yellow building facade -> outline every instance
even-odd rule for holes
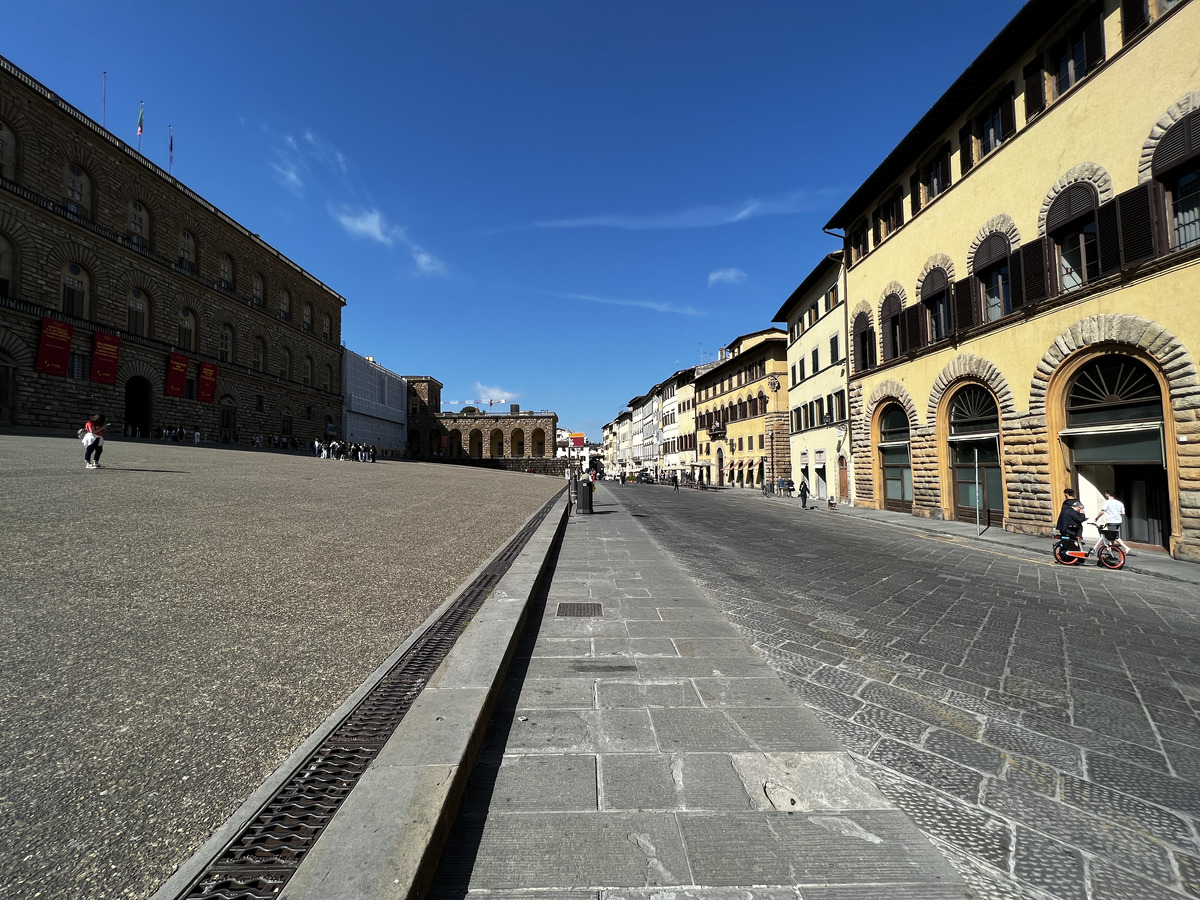
[[[782,390],[786,372],[786,333],[778,329],[768,329],[738,337],[723,349],[716,364],[701,373],[698,368],[695,380],[695,427],[697,479],[716,486],[757,487],[780,476],[791,478],[787,430],[786,392]]]
[[[1076,489],[1091,513],[1105,490],[1112,490],[1126,505],[1125,539],[1200,561],[1200,370],[1200,68],[1196,67],[1200,3],[1151,0],[1148,5],[1110,0],[1100,3],[1029,2],[892,152],[826,226],[844,230],[851,367],[849,397],[855,504],[972,521],[1025,533],[1049,534],[1066,488]]]
[[[847,431],[847,350],[845,306],[841,301],[842,252],[824,257],[785,302],[773,320],[787,324],[788,344],[787,402],[790,413],[789,455],[796,490],[807,484],[809,497],[834,503],[850,501],[851,454]]]

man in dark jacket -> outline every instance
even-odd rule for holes
[[[1083,525],[1086,520],[1082,503],[1077,499],[1069,498],[1064,503],[1056,524],[1056,528],[1061,534],[1078,540],[1082,533]]]

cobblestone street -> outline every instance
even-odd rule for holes
[[[613,485],[607,489],[717,598],[728,617],[793,688],[849,746],[878,786],[930,836],[982,898],[1138,900],[1200,896],[1200,719],[1200,592],[1194,584],[1124,572],[1056,566],[1046,552],[957,540],[838,513],[799,510],[797,501],[769,500],[745,492],[674,492],[657,486]]]

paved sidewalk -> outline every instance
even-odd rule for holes
[[[961,879],[911,822],[864,777],[839,742],[751,649],[691,578],[662,551],[605,487],[595,493],[595,515],[574,517],[568,525],[547,593],[535,603],[438,870],[433,897],[647,900],[654,898],[856,900],[881,897],[938,900],[970,896]]]
[[[845,505],[829,509],[825,500],[809,499],[809,509],[803,510],[798,499],[762,495],[758,489],[726,489],[719,494],[733,502],[772,503],[793,508],[796,514],[816,517],[834,515],[860,520],[864,525],[906,529],[942,538],[951,538],[967,543],[996,545],[1038,556],[1050,557],[1052,538],[1012,533],[995,524],[978,535],[975,521],[958,521],[916,517],[909,514]],[[1200,586],[1200,564],[1175,559],[1163,551],[1139,549],[1135,547],[1132,555],[1128,557],[1124,572],[1162,578]],[[1095,540],[1094,531],[1088,531],[1092,538],[1084,542],[1088,548]],[[1096,565],[1094,558],[1086,564]]]

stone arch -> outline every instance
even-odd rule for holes
[[[532,455],[544,457],[552,454],[553,448],[546,442],[546,430],[540,426],[532,430],[530,438],[530,444]],[[541,453],[537,452],[540,446]]]
[[[965,379],[973,379],[988,388],[996,398],[1002,417],[1010,421],[1017,413],[1014,395],[1004,376],[995,364],[983,358],[970,354],[960,354],[949,363],[938,376],[931,389],[927,410],[927,421],[931,422],[936,421],[937,411],[946,392],[956,383]]]
[[[45,268],[53,278],[57,279],[57,273],[65,265],[76,263],[86,269],[92,280],[91,286],[94,293],[93,302],[110,291],[108,268],[100,256],[90,249],[71,240],[57,245],[47,253]],[[56,279],[51,287],[52,296],[57,296],[59,284]]]
[[[1154,153],[1161,139],[1172,126],[1188,115],[1200,109],[1200,91],[1193,91],[1185,95],[1168,109],[1160,119],[1155,123],[1143,145],[1138,165],[1138,184],[1144,183],[1152,179],[1151,165]]]
[[[164,387],[162,375],[158,368],[141,359],[131,359],[122,354],[122,360],[118,365],[117,382],[123,390],[125,386],[131,378],[138,377],[145,378],[151,385],[156,396],[162,396]]]
[[[873,320],[880,321],[882,317],[882,308],[888,297],[894,294],[898,296],[902,307],[909,306],[905,289],[901,283],[897,281],[891,281],[883,290],[874,311]]]
[[[469,431],[468,438],[468,457],[479,459],[483,457],[483,436],[481,428],[473,428]]]
[[[927,259],[916,281],[915,288],[915,296],[920,299],[922,287],[926,278],[933,269],[940,268],[945,271],[948,283],[952,283],[956,280],[954,263],[951,257],[943,253],[935,253]]]
[[[20,286],[26,267],[24,260],[37,260],[37,246],[25,225],[8,213],[0,213],[0,235],[5,236],[13,249],[15,257],[12,282],[10,288],[16,298],[21,296]]]
[[[21,175],[22,163],[21,157],[32,155],[34,159],[42,157],[39,129],[33,126],[25,114],[24,108],[14,99],[0,98],[0,118],[9,124],[16,133],[18,141],[18,165],[17,174]]]
[[[1046,237],[1046,219],[1050,208],[1056,198],[1071,185],[1082,182],[1090,183],[1096,190],[1098,195],[1098,202],[1102,204],[1114,196],[1111,178],[1105,168],[1094,162],[1083,162],[1066,172],[1047,193],[1040,210],[1038,218],[1038,237]]]
[[[987,237],[996,232],[1005,234],[1009,241],[1011,253],[1015,253],[1021,244],[1020,233],[1012,217],[1005,213],[1001,213],[989,219],[979,231],[971,243],[968,253],[968,272],[975,272],[974,258],[979,247]]]
[[[511,455],[515,458],[525,458],[528,454],[528,445],[524,430],[519,427],[511,429],[508,439],[511,450]]]
[[[884,402],[893,401],[900,403],[906,411],[914,428],[921,424],[917,408],[906,387],[901,383],[893,379],[886,379],[876,386],[864,408],[865,418],[868,422],[872,421],[877,408]]]
[[[0,352],[8,355],[19,368],[26,369],[32,369],[35,361],[34,355],[26,343],[10,330],[0,327]]]
[[[868,300],[863,299],[849,312],[849,320],[852,324],[860,313],[866,313],[869,321],[873,323],[877,317],[877,311]],[[879,304],[882,305],[882,298]]]
[[[93,220],[97,217],[98,196],[107,190],[109,181],[105,167],[106,163],[105,158],[95,153],[91,147],[76,135],[72,133],[61,141],[55,142],[51,151],[52,171],[55,178],[60,178],[65,167],[70,164],[76,164],[84,170],[89,178],[92,195],[88,200],[88,218]],[[55,181],[54,197],[61,196]]]
[[[1122,345],[1140,350],[1158,364],[1168,385],[1171,404],[1177,410],[1193,408],[1200,404],[1200,379],[1195,362],[1183,341],[1160,325],[1140,316],[1121,314],[1101,314],[1079,321],[1064,332],[1051,344],[1037,367],[1030,389],[1030,415],[1046,415],[1046,398],[1050,381],[1063,361],[1079,351],[1098,344]]]
[[[228,396],[234,401],[234,405],[240,408],[244,408],[241,393],[241,387],[239,382],[222,374],[222,370],[218,367],[218,379],[216,384],[215,395],[218,399]]]

